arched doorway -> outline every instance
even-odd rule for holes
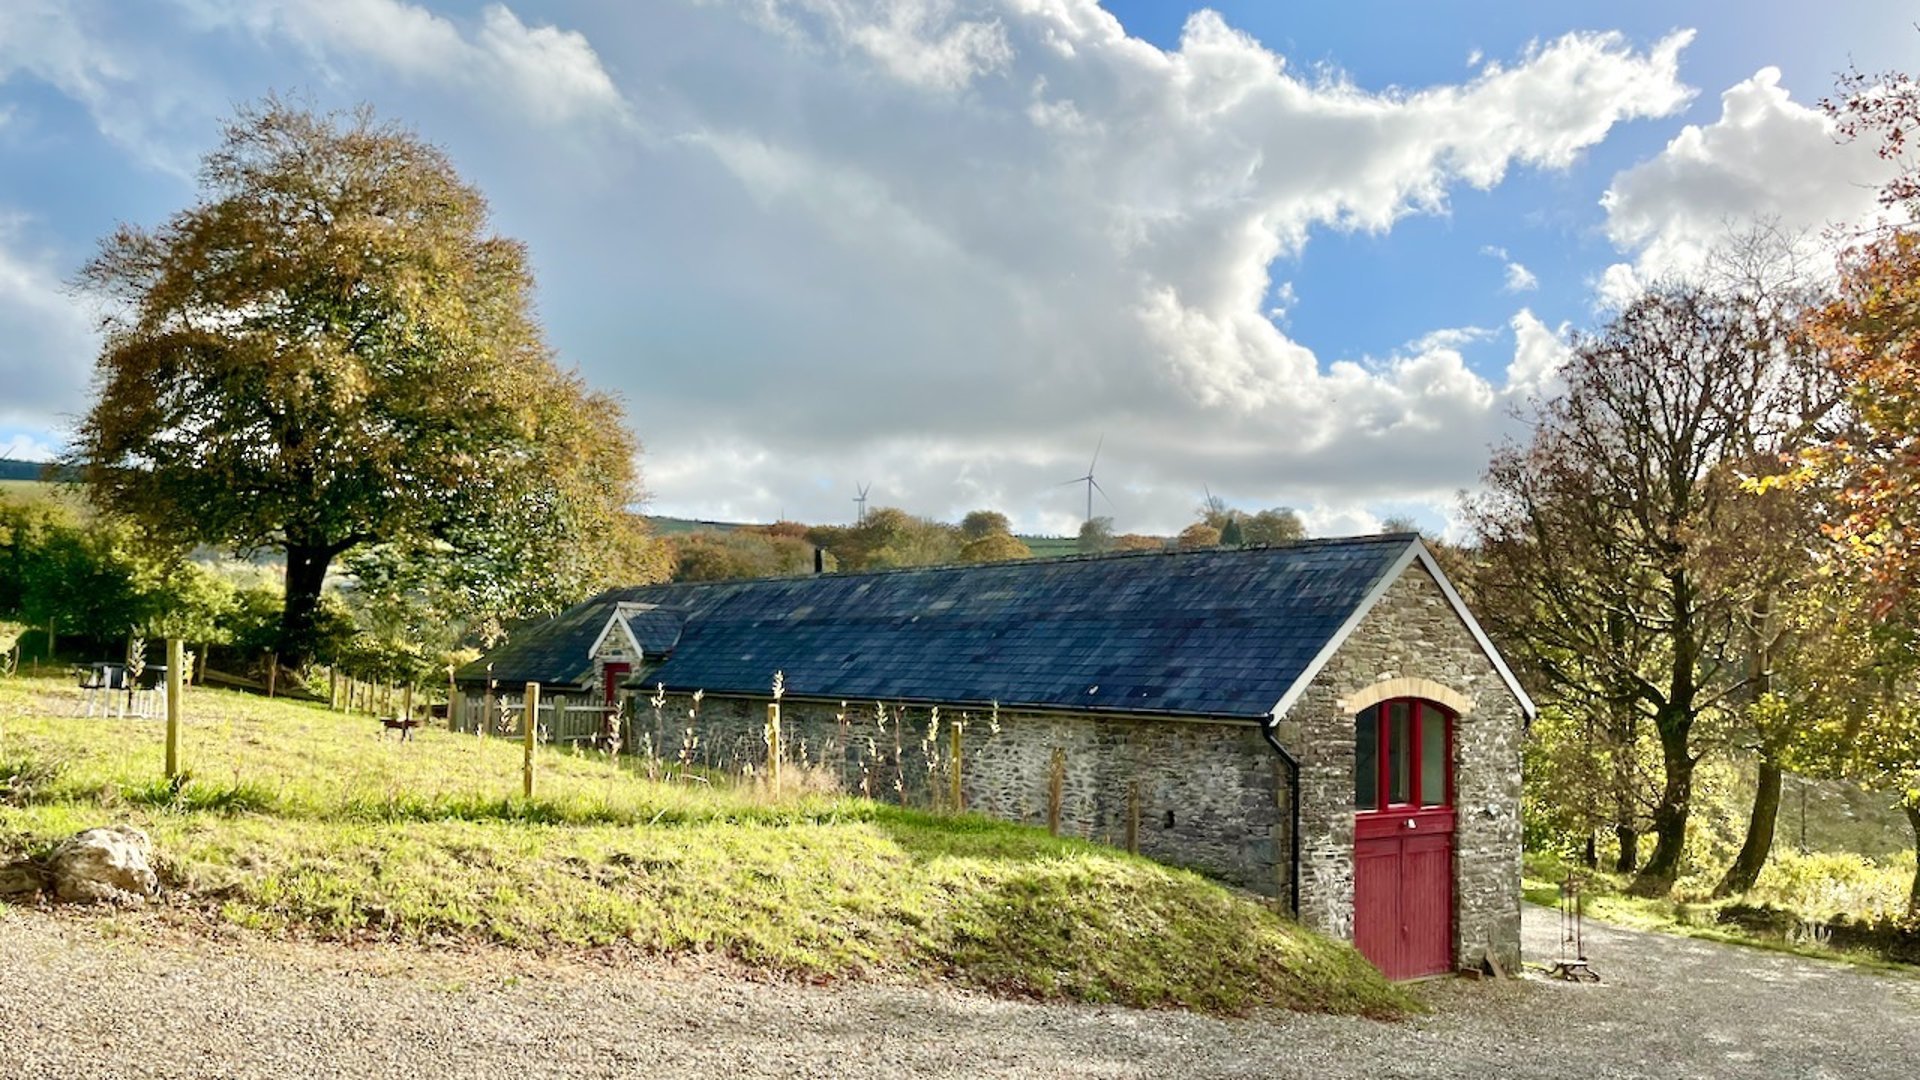
[[[1396,697],[1360,710],[1355,719],[1355,810],[1354,939],[1357,948],[1389,978],[1402,979],[1446,972],[1452,969],[1453,861],[1454,826],[1452,749],[1455,714],[1434,701]]]

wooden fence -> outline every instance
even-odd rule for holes
[[[583,696],[570,697],[550,693],[540,695],[536,735],[541,741],[551,743],[587,742],[599,739],[606,730],[607,718],[615,709]],[[449,727],[455,732],[471,734],[482,731],[491,737],[524,738],[525,701],[523,694],[505,693],[482,695],[463,693],[459,698]]]

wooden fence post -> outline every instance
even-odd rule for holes
[[[957,813],[964,811],[963,780],[962,725],[959,721],[949,724],[950,758],[950,805],[952,812]]]
[[[781,758],[782,754],[781,741],[782,737],[780,704],[777,700],[767,705],[768,757],[769,775],[773,790],[777,795],[781,785]]]
[[[455,677],[455,666],[448,663],[447,668],[449,683],[449,692],[447,701],[449,732],[459,731],[456,702],[458,695],[458,689]]]
[[[1129,781],[1128,792],[1128,814],[1126,826],[1126,849],[1129,853],[1139,854],[1140,794],[1138,779]]]
[[[270,700],[275,697],[279,664],[277,651],[270,654],[267,687],[267,696]]]
[[[495,704],[495,688],[490,678],[483,696],[482,711],[479,724],[476,732],[484,737],[491,734]]]
[[[1056,747],[1053,751],[1050,763],[1048,797],[1048,827],[1051,834],[1058,835],[1060,827],[1065,777],[1065,754],[1063,748]]]
[[[540,685],[536,682],[528,682],[525,687],[523,717],[523,796],[528,799],[533,798],[535,783],[534,779],[535,767],[534,760],[540,691]]]
[[[165,755],[166,778],[172,782],[179,777],[178,740],[182,708],[183,646],[181,640],[176,638],[168,638],[167,643],[166,703],[167,717]]]

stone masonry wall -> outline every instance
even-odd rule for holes
[[[1490,948],[1510,970],[1518,970],[1521,881],[1520,758],[1524,727],[1520,706],[1449,604],[1437,583],[1417,561],[1394,583],[1282,720],[1279,738],[1301,760],[1302,814],[1301,921],[1340,938],[1353,938],[1354,773],[1354,717],[1341,702],[1383,680],[1410,677],[1435,681],[1466,697],[1471,706],[1456,721],[1453,761],[1456,793],[1454,955],[1459,966],[1476,966]]]
[[[931,708],[860,702],[845,704],[787,699],[781,707],[785,760],[826,772],[843,791],[910,806],[946,809],[951,801],[951,725],[960,721],[963,808],[1009,821],[1047,825],[1056,752],[1061,763],[1060,833],[1124,847],[1130,814],[1136,811],[1139,852],[1169,864],[1189,867],[1262,894],[1285,897],[1288,866],[1286,772],[1254,724],[1039,713],[940,709],[937,726]],[[673,694],[657,713],[643,696],[632,728],[636,751],[649,740],[673,760],[691,743],[690,761],[715,768],[764,770],[767,698],[706,696],[691,720],[688,698]]]

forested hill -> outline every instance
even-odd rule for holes
[[[72,479],[70,471],[41,462],[26,461],[8,458],[0,458],[0,481],[9,480],[23,481],[58,480]]]

